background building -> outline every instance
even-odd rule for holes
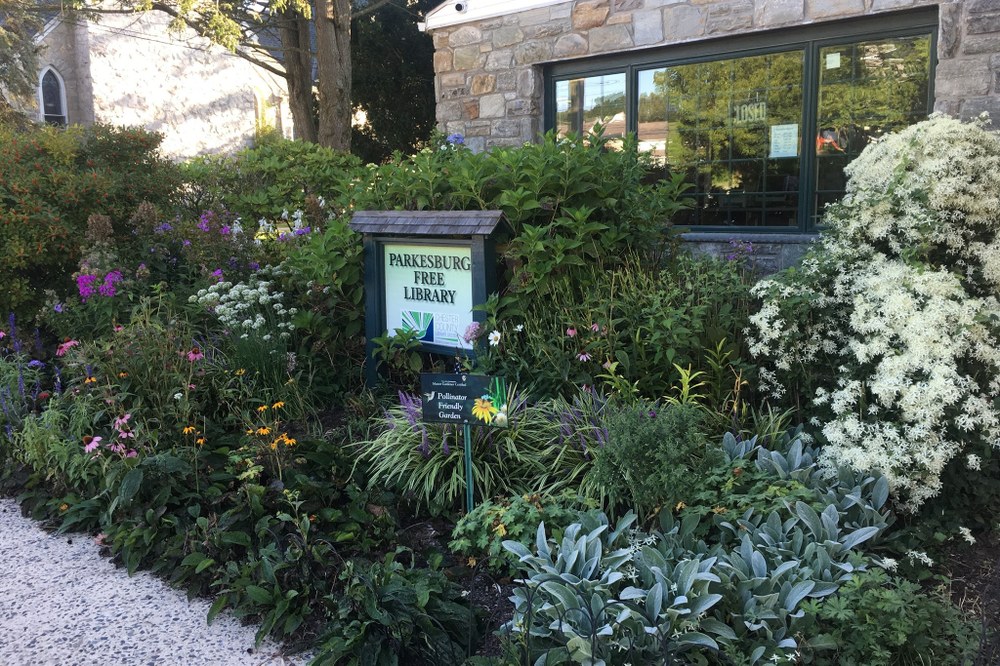
[[[600,124],[607,137],[635,133],[641,147],[668,169],[685,173],[695,205],[676,223],[691,226],[687,238],[720,251],[733,236],[752,241],[763,261],[777,267],[791,262],[814,235],[825,205],[844,194],[844,166],[876,137],[922,119],[935,109],[967,119],[987,111],[1000,122],[1000,0],[971,0],[943,3],[912,0],[471,0],[445,2],[427,15],[426,30],[434,36],[438,124],[444,132],[464,134],[466,144],[477,150],[534,140],[542,130],[585,132]]]

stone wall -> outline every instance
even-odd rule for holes
[[[467,145],[476,150],[534,140],[542,127],[543,64],[589,56],[627,51],[876,14],[939,3],[922,0],[573,0],[509,15],[431,30],[434,39],[438,126],[445,132],[465,134]],[[962,0],[940,4],[939,60],[935,85],[936,109],[967,118],[988,110],[1000,122],[1000,0]]]
[[[260,119],[289,137],[292,127],[283,80],[233,55],[192,32],[177,35],[167,31],[168,17],[151,11],[144,14],[106,15],[97,23],[64,20],[43,38],[42,66],[52,64],[65,79],[70,124],[100,122],[117,125],[140,126],[164,134],[163,153],[177,160],[200,155],[231,152],[251,144]]]

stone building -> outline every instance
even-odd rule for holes
[[[251,143],[258,127],[270,127],[290,136],[291,125],[283,79],[255,66],[190,31],[179,34],[168,31],[169,18],[155,11],[138,14],[104,14],[97,23],[69,14],[53,17],[35,38],[41,49],[38,93],[35,107],[28,110],[42,120],[59,125],[103,123],[141,127],[164,134],[162,152],[176,160],[207,154],[232,152]]]
[[[918,121],[934,110],[968,118],[987,112],[1000,123],[1000,0],[503,0],[450,0],[427,14],[425,28],[434,38],[438,126],[445,132],[464,134],[466,144],[477,151],[535,140],[543,130],[586,132],[598,124],[612,140],[632,132],[644,150],[670,170],[685,172],[695,206],[676,222],[691,229],[686,238],[720,251],[732,236],[752,241],[765,262],[776,266],[790,263],[814,235],[825,205],[844,193],[843,166],[879,135]]]

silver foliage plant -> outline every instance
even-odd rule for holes
[[[944,466],[959,455],[970,468],[979,468],[981,452],[1000,443],[1000,420],[995,403],[1000,393],[1000,136],[990,131],[987,117],[968,123],[937,115],[872,144],[847,169],[849,180],[844,200],[828,210],[822,235],[799,266],[762,281],[753,290],[763,302],[749,329],[751,351],[762,363],[765,386],[776,398],[796,391],[811,407],[826,444],[821,459],[830,470],[840,465],[886,475],[894,495],[912,510],[940,491]]]

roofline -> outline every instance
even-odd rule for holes
[[[432,10],[427,14],[421,29],[425,32],[484,19],[507,15],[563,3],[570,0],[448,0]]]
[[[55,16],[45,23],[41,30],[32,38],[35,45],[38,46],[58,25],[62,20],[62,14],[60,14]]]

